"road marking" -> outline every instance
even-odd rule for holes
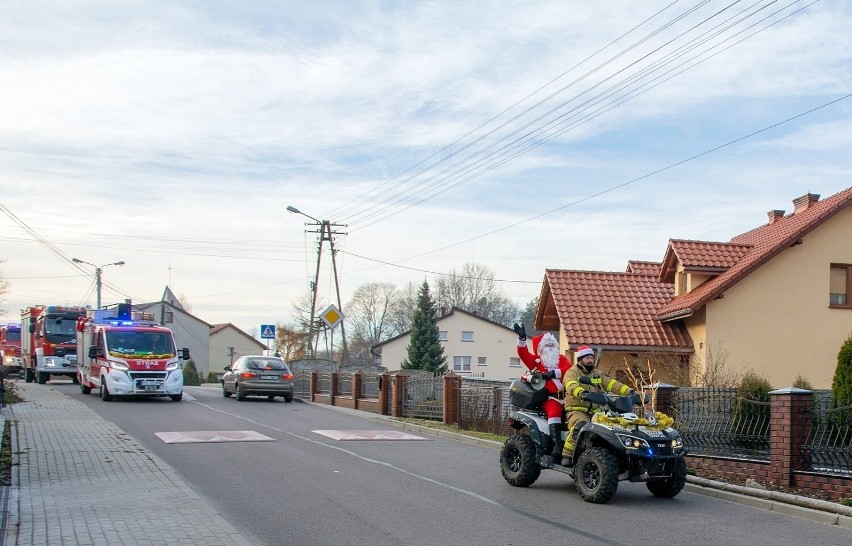
[[[312,432],[340,441],[359,440],[420,440],[431,441],[430,439],[399,431],[375,430],[313,430]]]
[[[189,431],[185,432],[158,432],[154,434],[167,444],[180,443],[206,443],[239,442],[276,441],[275,439],[253,431]]]

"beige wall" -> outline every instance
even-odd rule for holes
[[[463,313],[456,312],[438,321],[438,331],[447,331],[447,341],[441,342],[449,371],[453,371],[454,356],[471,356],[470,372],[455,372],[461,375],[468,375],[499,379],[512,379],[518,377],[526,368],[521,364],[516,367],[510,367],[510,358],[516,357],[517,337],[513,331]],[[382,346],[382,354],[381,365],[392,371],[401,370],[401,362],[406,358],[410,336],[405,336]],[[461,341],[461,331],[474,331],[472,342]],[[485,357],[486,365],[478,365],[478,357]]]
[[[816,388],[830,388],[839,349],[852,331],[852,309],[829,309],[829,268],[831,263],[852,263],[852,207],[847,207],[803,239],[801,244],[787,249],[728,290],[722,299],[713,300],[706,305],[706,332],[701,331],[695,320],[687,322],[696,350],[696,357],[706,357],[708,349],[727,352],[727,364],[744,371],[749,369],[768,378],[774,388],[788,387],[800,374]]]
[[[224,368],[241,356],[248,355],[256,355],[264,353],[264,349],[232,327],[225,327],[214,334],[210,336],[210,371],[217,373],[223,372]],[[234,347],[234,355],[232,359],[228,356],[228,347]]]

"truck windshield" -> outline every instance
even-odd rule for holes
[[[45,336],[48,342],[55,343],[76,343],[76,321],[79,315],[48,315],[45,320],[44,326]]]
[[[132,355],[142,358],[169,358],[175,355],[174,341],[169,333],[161,332],[117,331],[109,331],[106,335],[106,341],[110,354],[117,356],[125,356]]]
[[[20,342],[21,339],[20,330],[8,330],[6,333],[6,337],[7,341],[18,342]]]

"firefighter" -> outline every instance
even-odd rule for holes
[[[605,391],[622,396],[632,393],[633,389],[596,370],[596,361],[594,351],[587,345],[578,346],[576,355],[577,365],[570,369],[563,378],[565,389],[565,409],[568,432],[561,455],[563,466],[571,466],[573,462],[573,454],[578,434],[583,425],[590,421],[592,414],[595,410],[592,403],[583,401],[588,390]],[[592,385],[584,385],[579,382],[579,378],[584,375],[589,375],[592,381]]]

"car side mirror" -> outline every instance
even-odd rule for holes
[[[88,350],[88,357],[91,358],[95,358],[104,356],[103,349],[95,346],[90,346]]]
[[[224,369],[224,371],[231,371],[231,366],[225,366]]]
[[[180,354],[180,359],[187,360],[191,359],[190,353],[190,349],[188,348],[182,348]]]

